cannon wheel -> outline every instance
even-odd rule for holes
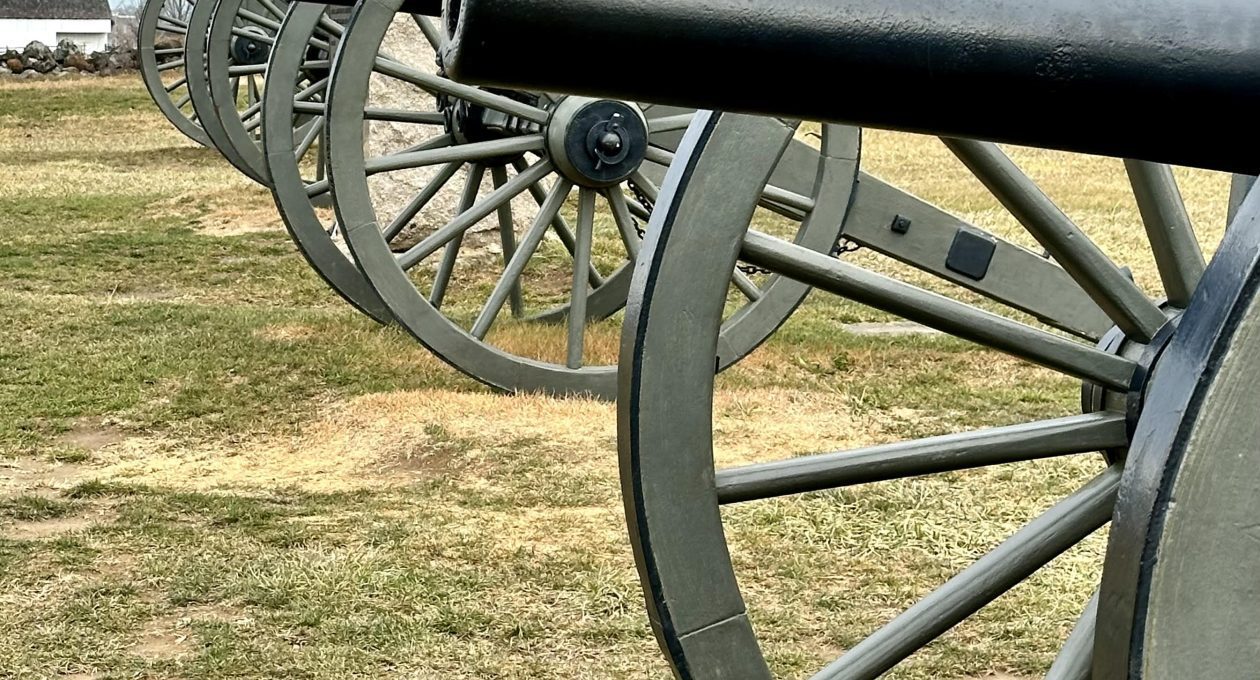
[[[261,0],[219,0],[209,34],[207,61],[210,94],[224,131],[236,156],[249,168],[251,177],[260,178],[267,187],[273,184],[265,157],[266,96],[269,91],[271,56],[283,46],[283,18],[274,18],[274,11],[285,10],[287,16],[292,5],[286,7],[283,3],[265,2],[252,11],[250,7]],[[301,74],[305,89],[319,86],[319,81],[329,74],[333,45],[340,36],[341,24],[322,17],[318,24],[290,48],[301,50]],[[283,118],[290,126],[287,132],[295,149],[304,144],[309,149],[323,129],[322,116],[308,113]],[[239,88],[232,83],[238,79],[245,79],[250,93],[245,103],[240,102]],[[260,52],[252,56],[248,48],[252,40],[261,41],[264,34],[269,42],[258,42],[254,47]],[[255,37],[241,36],[241,30],[254,32]],[[294,97],[302,96],[302,89],[292,92]]]
[[[642,121],[643,139],[628,137],[624,148],[638,148],[647,162],[629,175],[641,197],[626,198],[624,178],[598,183],[600,166],[582,168],[583,158],[556,150],[573,139],[594,140],[594,133],[579,127],[588,111],[612,110],[631,129],[638,109],[631,104],[573,99],[530,98],[522,94],[473,88],[379,57],[378,52],[401,1],[360,3],[336,54],[328,104],[329,171],[336,211],[356,260],[397,321],[437,355],[474,378],[500,390],[611,397],[615,390],[616,365],[587,365],[586,346],[589,319],[619,308],[624,301],[629,265],[640,247],[632,212],[643,218],[658,192],[647,165],[667,166],[673,155],[650,136],[678,132],[694,114],[668,113]],[[411,83],[428,100],[436,93],[505,113],[515,133],[475,142],[451,144],[440,136],[423,147],[390,157],[369,158],[365,152],[365,106],[373,73]],[[549,230],[554,230],[570,251],[573,275],[562,317],[568,326],[562,360],[523,356],[498,347],[488,333],[521,286],[521,275]],[[436,189],[467,167],[457,217],[403,252],[395,253],[388,242],[400,222],[377,214],[368,181],[369,173],[434,166],[441,168],[411,205],[422,205]],[[772,276],[757,282],[733,266],[727,277],[737,299],[722,332],[722,346],[708,360],[720,370],[746,355],[773,333],[807,294],[809,287]],[[503,241],[503,275],[462,319],[445,312],[451,278],[465,233],[477,222],[496,214]],[[834,247],[847,205],[846,192],[837,192],[826,206],[812,206],[802,221],[798,212],[790,229],[801,246],[827,253]],[[609,224],[624,251],[625,263],[605,280],[590,265],[598,206],[609,205]],[[851,188],[854,183],[860,134],[850,129],[847,137],[838,134],[825,166]],[[528,191],[540,206],[537,217],[517,242],[510,211],[511,199]],[[812,183],[820,161],[816,149],[797,143],[792,161],[779,169],[787,175],[805,168],[805,187]],[[800,194],[778,188],[761,201],[788,213],[801,206]],[[571,194],[578,198],[576,230],[572,230],[559,212]],[[436,266],[432,284],[414,282],[408,274],[422,263]],[[441,34],[430,26],[425,32],[439,55]],[[493,179],[494,190],[484,197],[479,195],[483,175]],[[605,165],[620,172],[619,160]],[[607,304],[595,304],[606,293]]]
[[[329,82],[327,68],[320,59],[310,60],[310,47],[323,52],[341,36],[345,29],[339,19],[325,14],[330,6],[314,3],[294,3],[280,29],[267,71],[272,82],[293,82],[293,88],[272,87],[264,94],[263,125],[267,170],[276,204],[290,234],[310,264],[328,284],[354,306],[381,324],[393,321],[388,309],[346,252],[333,240],[338,231],[335,219],[322,219],[315,206],[329,199],[329,185],[325,178],[324,101]],[[629,269],[622,271],[591,300],[589,315],[599,318],[608,316],[623,305],[630,274]],[[364,111],[365,120],[405,118],[421,124],[444,125],[439,113],[369,108]],[[537,315],[536,320],[563,318],[566,307]],[[431,29],[430,19],[417,16],[414,20]],[[317,38],[316,31],[326,34]]]
[[[1201,369],[1205,347],[1176,328],[1206,328],[1209,336],[1222,330],[1218,318],[1256,281],[1256,220],[1240,219],[1206,277],[1203,255],[1169,168],[1131,161],[1127,165],[1168,300],[1164,306],[1150,299],[993,144],[946,139],[952,150],[1054,257],[1116,325],[1097,345],[1045,330],[825,257],[778,238],[745,230],[753,200],[786,142],[766,133],[765,121],[738,115],[706,114],[691,127],[663,193],[662,218],[646,239],[627,310],[621,360],[625,369],[619,395],[619,441],[622,483],[632,544],[657,639],[679,678],[771,678],[736,579],[719,509],[724,505],[1030,460],[1105,451],[1105,471],[818,672],[815,678],[876,679],[1109,522],[1119,493],[1126,498],[1149,484],[1125,468],[1132,432],[1172,429],[1160,409],[1143,419],[1144,406],[1187,399],[1199,382],[1194,374],[1164,375],[1161,353],[1183,347]],[[720,332],[727,271],[741,258],[816,287],[1047,367],[1083,381],[1082,415],[718,470],[714,464],[712,352]],[[1081,602],[1082,617],[1049,673],[1053,679],[1097,677],[1127,677],[1105,663],[1109,655],[1128,658],[1129,642],[1111,611],[1118,593],[1133,592],[1138,580],[1122,568],[1148,565],[1131,552],[1145,540],[1126,522],[1114,528],[1101,601]],[[1243,561],[1202,565],[1200,593],[1214,590],[1209,572],[1214,568],[1247,578],[1231,566],[1255,561],[1254,542]],[[1254,441],[1255,418],[1230,430],[1245,444]],[[1228,496],[1254,511],[1255,488]],[[1105,621],[1113,632],[1111,644],[1100,634],[1097,654],[1093,629]],[[1214,521],[1199,513],[1186,524],[1200,529]],[[1167,435],[1153,442],[1155,450],[1167,450],[1175,440]],[[1254,620],[1255,608],[1244,618],[1220,617],[1218,622]],[[1151,511],[1139,501],[1135,517],[1148,518]],[[1203,501],[1208,512],[1230,500]],[[1238,402],[1254,412],[1255,398]],[[816,196],[832,191],[823,180]]]
[[[189,93],[194,110],[211,142],[230,163],[248,177],[264,185],[268,184],[259,156],[248,160],[241,152],[242,147],[258,152],[252,143],[238,146],[225,127],[225,122],[239,123],[248,135],[261,125],[262,94],[265,84],[266,61],[287,5],[286,0],[247,0],[243,3],[233,1],[228,11],[219,14],[219,0],[202,0],[194,8],[189,21],[189,33],[185,47]],[[212,46],[224,47],[230,52],[222,85],[229,93],[227,107],[219,107],[212,94],[212,80],[217,76],[210,71],[209,54]],[[211,29],[217,18],[221,19],[217,26],[227,28],[212,36]]]
[[[1256,519],[1260,514],[1260,484],[1255,473],[1260,457],[1255,443],[1260,437],[1255,388],[1260,380],[1260,253],[1260,192],[1252,192],[1249,204],[1241,204],[1225,240],[1200,284],[1202,304],[1192,305],[1181,320],[1178,333],[1161,356],[1147,395],[1145,410],[1165,416],[1138,421],[1117,506],[1101,590],[1094,677],[1121,677],[1166,680],[1196,677],[1237,677],[1243,668],[1260,668],[1260,651],[1253,636],[1260,619],[1260,597],[1255,588],[1254,566],[1260,558]]]
[[[275,201],[287,229],[305,258],[318,274],[349,303],[379,323],[389,324],[393,317],[350,257],[332,239],[336,229],[335,220],[322,218],[306,188],[324,180],[325,162],[323,131],[325,122],[323,107],[330,69],[309,59],[311,40],[321,26],[328,27],[327,5],[299,2],[292,4],[282,25],[268,65],[268,72],[272,85],[264,94],[263,135],[267,171]],[[304,115],[313,122],[305,135],[293,135]],[[340,24],[330,29],[339,34]]]
[[[180,132],[197,143],[210,147],[211,143],[192,107],[189,82],[186,73],[183,47],[158,47],[160,42],[171,40],[186,42],[188,31],[188,19],[195,0],[148,0],[141,14],[138,39],[140,47],[140,66],[144,84],[159,109]]]

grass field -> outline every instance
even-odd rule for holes
[[[595,402],[495,395],[436,361],[406,335],[370,323],[332,295],[293,249],[266,194],[212,153],[183,139],[157,112],[136,77],[48,82],[0,82],[0,576],[0,678],[668,678],[648,628],[624,526],[616,476],[614,406]],[[886,484],[728,509],[729,532],[743,586],[772,662],[782,677],[805,677],[1098,471],[1093,456]],[[1073,413],[1079,406],[1079,384],[941,335],[867,336],[843,332],[841,323],[887,320],[884,314],[817,297],[772,342],[720,380],[716,425],[721,456],[727,462],[867,444]],[[1028,677],[1043,673],[1097,582],[1105,537],[1098,535],[897,670],[897,679]],[[1015,156],[1092,236],[1152,290],[1157,282],[1120,162],[1016,149]],[[867,168],[984,226],[1017,238],[1017,226],[935,140],[872,132],[867,138]],[[1224,223],[1225,178],[1186,171],[1179,176],[1209,250]],[[595,341],[613,351],[618,328],[607,323]],[[859,252],[856,260],[882,269],[888,265]]]

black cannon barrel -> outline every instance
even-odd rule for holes
[[[452,77],[471,83],[591,95],[981,139],[1257,174],[1260,158],[1260,0],[445,0],[445,20],[451,39],[444,59]]]

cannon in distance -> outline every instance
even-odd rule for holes
[[[1260,137],[1254,125],[1260,117],[1260,3],[1250,0],[930,0],[624,0],[447,0],[444,15],[451,38],[444,63],[451,76],[471,83],[593,95],[794,118],[821,120],[1141,159],[1255,175],[1260,173]],[[624,78],[629,63],[637,73],[670,74],[652,78]]]

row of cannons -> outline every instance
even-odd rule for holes
[[[1107,524],[1110,532],[1102,579],[1047,678],[1244,678],[1260,674],[1260,531],[1260,307],[1260,191],[1250,192],[1260,164],[1260,5],[1251,0],[622,0],[368,0],[327,4],[270,0],[150,0],[142,19],[145,82],[170,122],[270,190],[293,239],[312,267],[349,303],[381,324],[397,324],[452,366],[501,391],[597,396],[618,399],[621,475],[629,531],[651,621],[662,650],[678,678],[751,680],[772,677],[745,605],[723,528],[721,506],[884,481],[1078,454],[1103,456],[1107,469],[818,672],[816,678],[877,678]],[[1080,415],[879,446],[714,469],[713,376],[759,347],[812,292],[846,298],[1068,375],[1081,383]],[[997,142],[1122,157],[1164,290],[1149,296],[1026,175]],[[859,125],[936,135],[1045,250],[1023,248],[863,171]],[[1201,242],[1169,163],[1234,173],[1229,226],[1221,243]],[[976,294],[984,303],[965,302],[845,261],[855,245]],[[593,347],[592,328],[623,318],[619,364]],[[421,50],[386,44],[402,20]],[[493,284],[469,284],[456,266],[494,272]],[[555,348],[520,342],[521,332],[555,340]],[[436,203],[449,184],[457,197],[453,211]],[[473,241],[488,238],[495,248],[474,257]],[[394,87],[384,102],[372,92],[384,82]],[[400,200],[383,187],[406,187]]]

